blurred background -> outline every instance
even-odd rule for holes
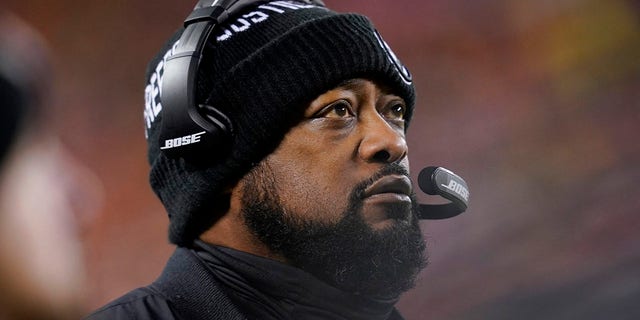
[[[636,0],[567,0],[545,1],[472,0],[324,0],[335,11],[355,11],[369,16],[398,56],[412,72],[418,91],[417,110],[408,135],[414,178],[423,165],[444,165],[466,178],[472,192],[469,212],[452,219],[421,223],[429,244],[430,265],[421,275],[418,286],[404,296],[399,305],[407,319],[640,319],[640,71],[640,2]],[[87,312],[134,288],[153,281],[174,249],[167,241],[167,215],[148,185],[148,168],[142,118],[145,65],[193,7],[195,1],[72,1],[4,0],[0,6],[14,13],[43,37],[48,47],[52,66],[52,87],[45,111],[48,130],[84,170],[92,202],[93,213],[76,230],[84,265],[77,278],[86,279],[78,305]]]

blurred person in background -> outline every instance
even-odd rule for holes
[[[89,221],[99,196],[99,186],[92,173],[79,164],[63,147],[47,124],[45,106],[50,103],[52,84],[52,68],[47,47],[37,32],[13,14],[0,10],[0,319],[78,319],[83,311],[84,277],[84,265],[79,234],[81,226]]]
[[[317,2],[305,1],[254,2],[236,12],[210,1],[200,1],[191,17],[196,17],[188,27],[175,33],[148,66],[145,115],[151,185],[169,213],[169,240],[178,247],[155,283],[130,292],[88,316],[93,319],[403,319],[395,307],[400,295],[412,287],[426,261],[425,244],[418,222],[417,206],[408,170],[406,132],[413,113],[415,94],[411,77],[366,16],[333,12]],[[230,18],[201,39],[199,33],[211,9]],[[192,42],[207,42],[201,60],[182,65],[181,58],[200,57],[199,52],[189,52]]]

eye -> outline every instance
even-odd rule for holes
[[[381,113],[385,118],[392,120],[403,120],[405,119],[406,109],[407,111],[406,105],[402,102],[397,101],[399,102],[394,102],[389,104]]]
[[[352,111],[352,107],[350,103],[346,100],[338,100],[328,105],[321,110],[315,117],[338,118],[346,118],[354,116],[354,112]]]

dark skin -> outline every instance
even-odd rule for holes
[[[331,223],[339,221],[348,205],[349,195],[356,185],[370,178],[386,164],[396,163],[408,170],[407,146],[404,130],[404,114],[406,107],[403,99],[371,81],[363,79],[353,79],[317,97],[305,110],[304,119],[287,134],[277,149],[262,161],[272,172],[277,182],[277,190],[273,190],[290,215],[301,215],[295,218]],[[287,258],[278,253],[273,252],[253,234],[243,221],[242,212],[242,194],[245,177],[230,189],[231,199],[229,210],[208,230],[201,235],[202,240],[209,243],[228,247],[287,263]],[[405,223],[410,217],[390,216],[385,208],[390,203],[410,203],[411,184],[406,176],[392,174],[383,177],[366,189],[362,211],[363,219],[372,230],[383,230],[397,223]]]

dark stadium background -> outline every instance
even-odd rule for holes
[[[410,157],[414,178],[421,167],[432,164],[444,165],[465,177],[471,189],[471,207],[466,214],[446,221],[422,222],[429,244],[431,265],[423,272],[416,288],[403,296],[399,306],[408,319],[640,319],[640,119],[640,2],[628,0],[570,0],[548,1],[473,0],[325,0],[336,11],[356,11],[370,16],[388,43],[413,73],[418,92],[417,111],[409,132]],[[35,1],[5,0],[3,4],[37,29],[49,43],[55,69],[55,95],[49,110],[51,124],[69,150],[98,176],[103,192],[102,206],[91,227],[82,234],[87,266],[86,310],[93,309],[135,287],[146,284],[156,277],[172,250],[166,238],[167,219],[162,207],[148,186],[145,140],[143,134],[143,76],[146,63],[194,5],[191,1]],[[423,201],[433,200],[421,195]]]

